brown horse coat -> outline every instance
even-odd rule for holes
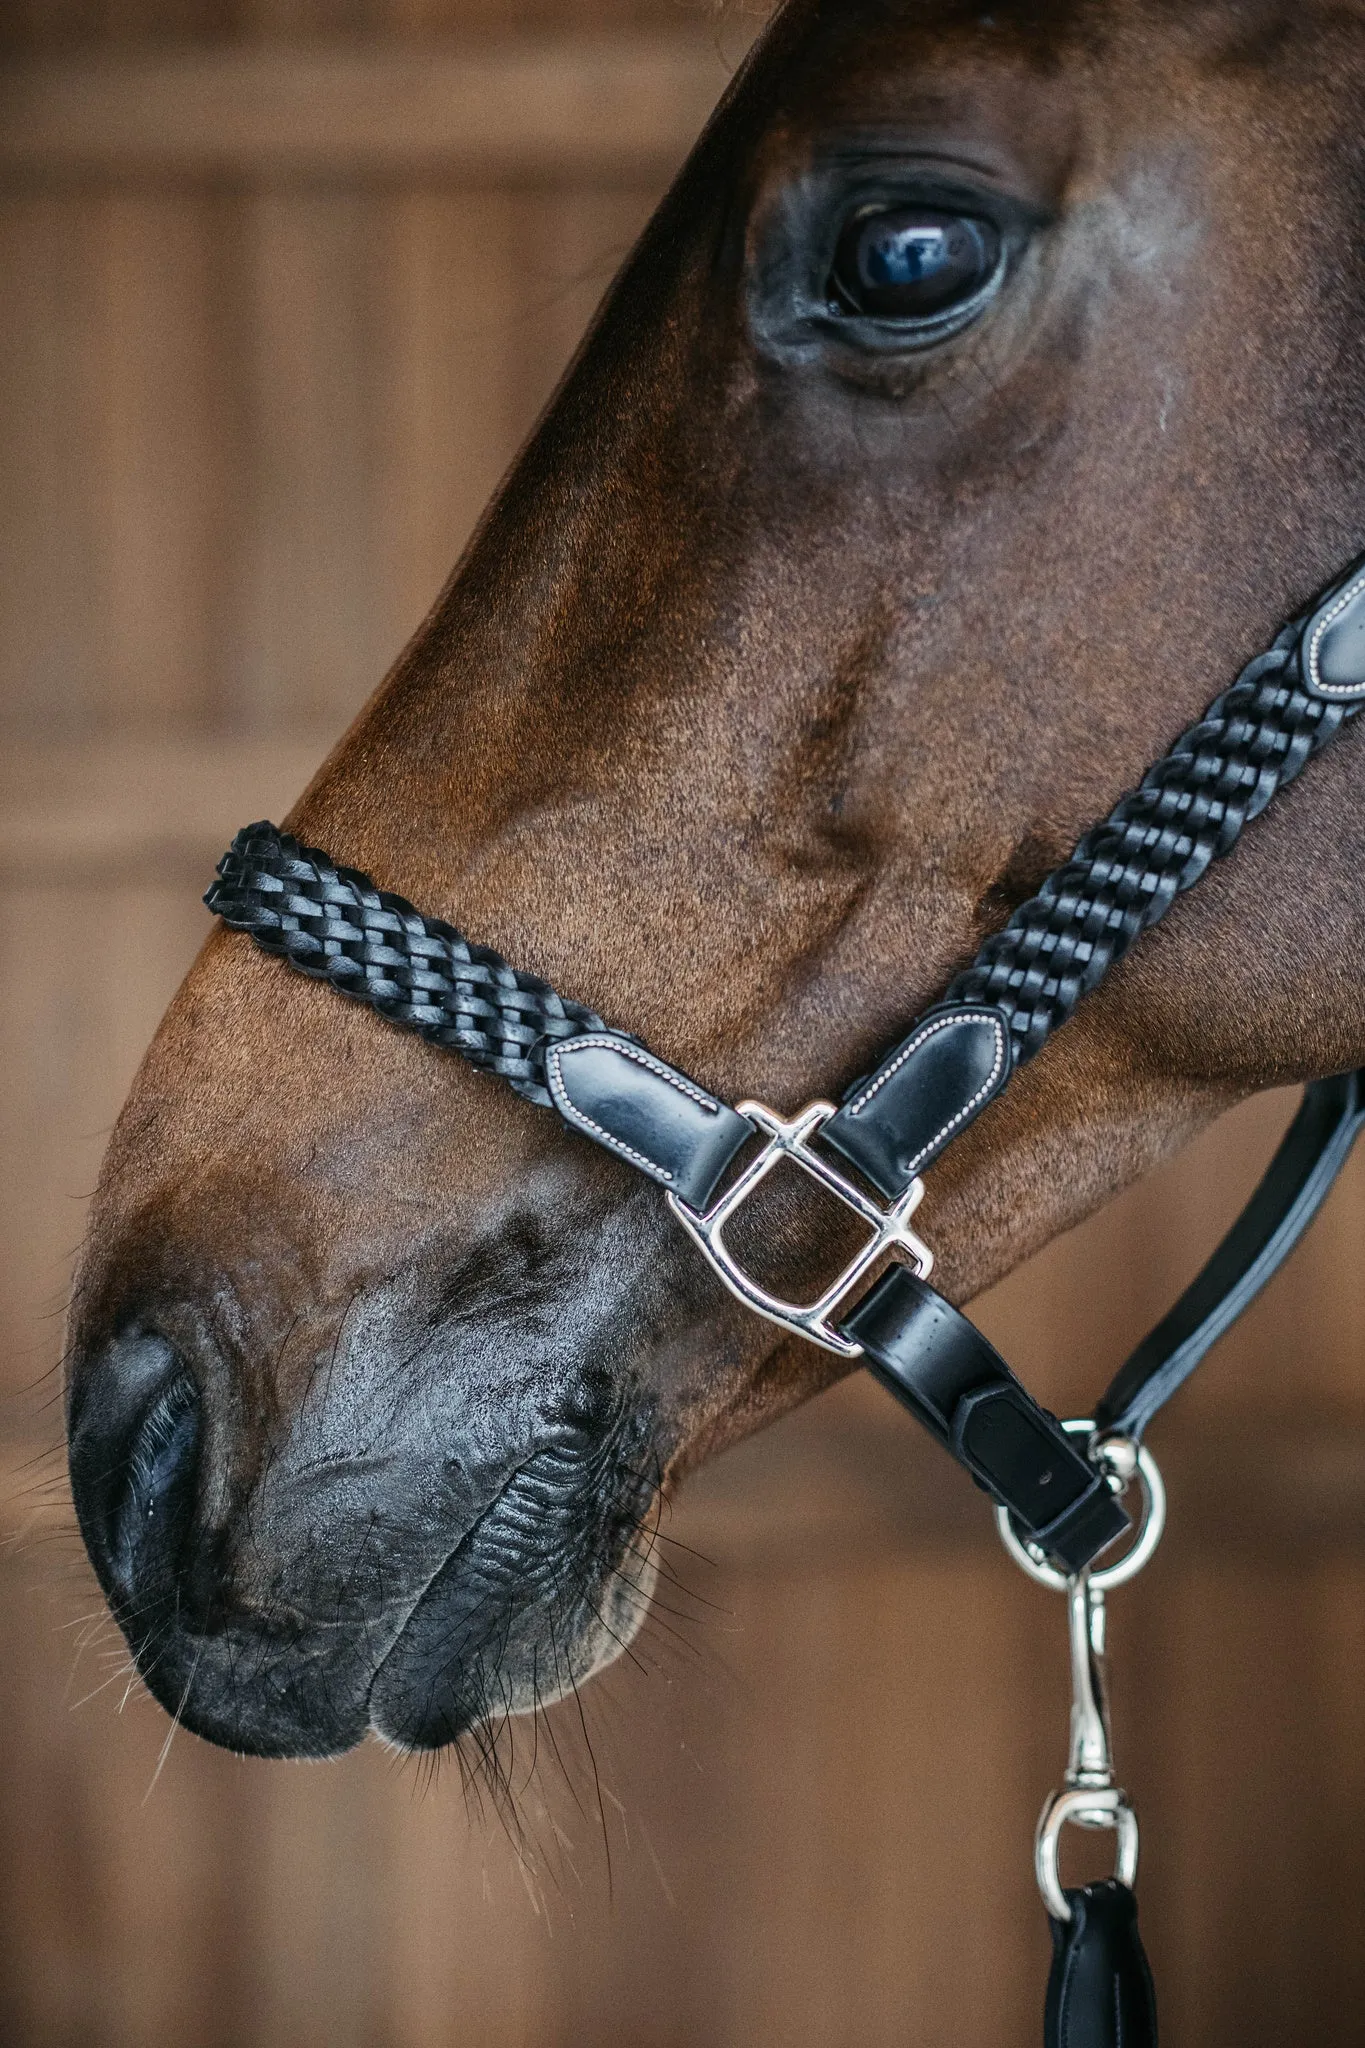
[[[1361,254],[1365,21],[1358,6],[1181,0],[792,0],[744,70],[616,285],[579,359],[430,618],[291,816],[290,827],[639,1034],[718,1092],[795,1108],[862,1070],[1292,612],[1365,541],[1365,262]],[[656,1485],[811,1393],[839,1367],[732,1304],[646,1186],[542,1112],[221,932],[211,937],[161,1027],[109,1147],[73,1321],[73,1471],[86,1539],[155,1692],[211,1738],[268,1752],[334,1752],[374,1724],[403,1742],[440,1743],[496,1710],[554,1696],[633,1628],[649,1568],[641,1526]],[[1364,733],[1358,726],[1321,760],[1125,964],[936,1170],[920,1219],[950,1296],[968,1299],[1251,1089],[1365,1062]],[[848,208],[911,194],[995,213],[1011,248],[1004,286],[966,330],[931,348],[866,346],[823,315],[820,270]],[[775,1218],[796,1249],[806,1218],[795,1203]]]

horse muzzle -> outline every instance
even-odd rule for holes
[[[145,1684],[166,1709],[203,1737],[236,1750],[270,1756],[331,1756],[356,1744],[370,1728],[404,1748],[439,1748],[489,1720],[549,1704],[620,1652],[640,1627],[653,1583],[651,1520],[658,1466],[647,1412],[592,1384],[530,1411],[519,1441],[495,1458],[437,1427],[418,1401],[400,1441],[367,1455],[316,1460],[307,1443],[278,1445],[249,1486],[233,1480],[195,1368],[162,1334],[126,1332],[78,1369],[69,1419],[71,1480],[80,1526],[98,1576]]]

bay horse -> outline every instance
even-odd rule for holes
[[[1363,536],[1365,382],[1365,10],[1333,0],[788,0],[746,63],[609,295],[579,356],[428,620],[293,811],[290,828],[634,1030],[717,1093],[794,1106],[866,1067]],[[618,1652],[649,1596],[651,1504],[691,1467],[814,1393],[846,1367],[740,1310],[633,1172],[493,1083],[219,931],[207,941],[150,1048],[107,1152],[72,1315],[69,1415],[73,1492],[90,1556],[152,1692],[205,1738],[261,1755],[336,1755],[367,1733],[426,1749],[560,1693]],[[965,1302],[1252,1091],[1365,1064],[1364,733],[1354,728],[1110,980],[935,1171],[921,1218],[945,1293]],[[804,1262],[816,1227],[800,1194],[774,1202],[784,1258]]]

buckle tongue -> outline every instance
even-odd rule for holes
[[[864,1347],[835,1328],[830,1318],[859,1281],[888,1249],[902,1252],[918,1276],[925,1279],[933,1267],[933,1254],[908,1225],[924,1194],[923,1182],[917,1177],[895,1201],[883,1208],[810,1147],[810,1140],[836,1112],[834,1104],[816,1100],[788,1122],[760,1102],[745,1101],[737,1108],[769,1142],[727,1191],[703,1211],[670,1192],[666,1201],[728,1289],[740,1300],[765,1318],[846,1358],[861,1358]],[[854,1212],[873,1234],[835,1281],[809,1307],[791,1303],[767,1291],[737,1263],[724,1242],[723,1229],[763,1179],[784,1160],[790,1160]]]

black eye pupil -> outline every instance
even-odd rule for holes
[[[987,284],[998,267],[1001,246],[998,229],[984,219],[918,207],[889,210],[860,209],[844,226],[836,249],[830,284],[831,301],[845,311],[877,319],[911,321],[936,317],[969,300]]]

